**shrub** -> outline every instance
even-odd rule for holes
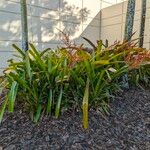
[[[130,42],[116,43],[108,48],[108,43],[106,40],[106,44],[103,44],[101,40],[97,41],[97,45],[94,45],[92,42],[85,38],[85,40],[91,44],[93,48],[89,51],[88,49],[83,47],[83,45],[79,46],[69,44],[63,48],[59,48],[54,51],[50,49],[47,49],[41,52],[37,51],[33,44],[30,44],[30,49],[26,52],[23,51],[15,45],[12,45],[18,53],[17,57],[20,59],[17,61],[13,60],[9,60],[9,66],[4,72],[5,74],[4,79],[1,85],[2,88],[7,88],[8,90],[6,97],[3,101],[0,111],[0,122],[2,119],[3,115],[7,108],[9,113],[14,111],[15,102],[21,103],[25,110],[29,112],[31,119],[35,122],[39,121],[42,115],[46,114],[49,115],[54,115],[57,119],[61,112],[62,108],[65,109],[74,108],[83,110],[83,124],[84,128],[88,128],[88,112],[89,108],[99,108],[103,113],[108,113],[109,103],[109,98],[113,97],[113,94],[117,91],[121,89],[122,85],[122,76],[128,72],[128,66],[132,61],[128,59],[132,52],[138,52],[136,47]]]
[[[141,87],[144,85],[144,87],[150,87],[150,51],[145,49],[138,48],[137,51],[135,51],[129,54],[128,55],[125,60],[128,65],[129,65],[129,69],[131,69],[129,76],[130,82],[133,83],[138,86]]]

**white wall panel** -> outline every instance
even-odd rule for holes
[[[96,44],[97,40],[100,39],[100,28],[98,27],[88,26],[86,27],[85,28],[85,29],[81,35],[81,37],[85,37],[89,39],[91,41]],[[84,40],[83,41],[83,42],[88,48],[89,44]],[[95,36],[90,36],[93,35]]]
[[[105,26],[110,26],[115,23],[120,23],[121,18],[113,18],[107,21],[107,17],[112,17],[113,14],[117,15],[119,13],[120,16],[121,10],[118,6],[110,7],[107,9],[106,7],[110,6],[113,4],[122,2],[120,0],[27,0],[28,18],[29,41],[35,44],[39,50],[47,48],[47,47],[56,48],[62,44],[61,37],[57,29],[71,33],[70,34],[71,40],[75,40],[78,44],[85,43],[85,45],[89,46],[80,36],[85,36],[94,42],[100,38],[100,33],[101,29],[100,25]],[[20,4],[20,0],[0,0],[0,60],[0,68],[6,67],[7,65],[7,59],[11,58],[13,50],[11,46],[14,42],[20,46],[21,46],[21,31]],[[107,31],[114,30],[113,27],[109,27],[102,30],[102,37],[106,39],[109,35]],[[101,18],[100,9],[105,8],[103,12],[102,10],[102,18],[106,18],[106,20],[101,22],[100,20]],[[113,31],[111,40],[116,39]],[[119,32],[117,36],[119,38]],[[3,70],[0,69],[0,73]],[[104,35],[104,30],[106,33]]]
[[[88,12],[89,10],[89,15],[88,16],[93,18],[99,13],[100,9],[100,0],[83,0],[83,8],[87,8]]]
[[[101,18],[101,37],[103,40],[108,39],[110,42],[111,45],[115,40],[123,40],[124,36],[125,23],[126,17],[127,5],[127,1],[124,2],[104,9],[103,8],[101,15],[102,15]],[[133,32],[135,32],[133,39],[135,39],[139,37],[140,24],[141,10],[141,0],[136,0],[135,15],[134,21]],[[150,27],[149,28],[150,20],[150,11],[149,13],[150,7],[150,1],[147,1],[147,7],[145,28],[144,41],[144,47],[149,49],[150,48],[149,43],[150,45],[150,33],[149,35]]]
[[[21,25],[20,16],[16,14],[12,13],[0,12],[0,41],[4,41],[5,39],[5,41],[10,40],[8,41],[13,40],[21,40]]]
[[[1,61],[0,65],[2,69],[3,68],[7,67],[8,63],[7,62],[8,60],[14,58],[13,54],[15,54],[15,52],[0,52],[0,63]]]

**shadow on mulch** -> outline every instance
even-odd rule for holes
[[[71,112],[65,113],[57,120],[54,118],[45,118],[38,124],[33,124],[30,120],[22,111],[18,110],[12,115],[6,115],[0,127],[0,149],[9,150],[19,150],[23,149],[27,150],[44,149],[55,150],[59,149],[66,150],[150,150],[150,90],[143,91],[138,89],[133,89],[129,91],[126,91],[119,96],[113,101],[111,102],[110,107],[111,108],[110,115],[104,119],[98,112],[91,110],[89,114],[89,128],[86,132],[82,127],[82,117],[80,112],[75,113]]]

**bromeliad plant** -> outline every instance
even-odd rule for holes
[[[109,103],[109,98],[113,97],[114,92],[121,89],[122,84],[121,83],[122,77],[128,70],[128,63],[126,63],[125,58],[127,58],[131,52],[136,51],[136,49],[133,44],[126,42],[120,43],[116,43],[115,45],[108,47],[108,41],[104,45],[101,40],[97,42],[97,46],[87,39],[83,38],[93,46],[93,47],[90,51],[82,45],[80,46],[72,45],[68,44],[68,46],[63,48],[59,48],[54,51],[50,49],[47,49],[41,52],[36,49],[33,44],[30,44],[30,49],[25,52],[23,51],[15,45],[12,45],[18,53],[17,57],[19,58],[18,61],[13,60],[9,60],[9,67],[4,71],[5,75],[1,87],[2,87],[1,92],[5,89],[9,89],[6,96],[2,103],[0,111],[0,122],[2,119],[5,111],[8,110],[8,112],[14,112],[15,104],[22,104],[23,108],[30,113],[31,118],[34,122],[38,122],[42,115],[46,114],[49,115],[53,115],[57,118],[59,117],[62,109],[75,108],[79,109],[81,108],[83,112],[83,127],[88,129],[88,112],[89,108],[99,108],[103,112],[108,113]]]
[[[126,63],[129,65],[129,69],[131,69],[129,76],[130,78],[131,83],[133,83],[138,86],[141,87],[144,85],[144,87],[150,87],[150,51],[142,48],[141,50],[141,48],[137,48],[137,50],[129,53],[127,57],[125,59]]]

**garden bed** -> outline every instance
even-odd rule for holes
[[[100,113],[92,110],[89,113],[89,129],[85,131],[82,127],[82,112],[77,112],[69,111],[63,113],[60,119],[50,118],[45,117],[37,124],[32,123],[25,113],[18,109],[13,115],[6,114],[0,127],[0,146],[4,149],[12,150],[19,149],[52,149],[63,149],[71,150],[76,149],[105,150],[121,150],[125,149],[138,150],[150,150],[150,90],[131,89],[124,92],[113,101],[111,102],[110,107],[110,115],[104,118]]]

